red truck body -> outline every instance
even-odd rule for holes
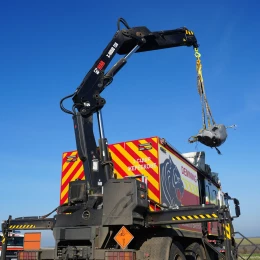
[[[199,179],[206,178],[202,171],[183,155],[179,153],[176,149],[166,143],[164,139],[155,136],[147,138],[117,143],[109,145],[109,150],[114,166],[115,178],[125,178],[133,176],[145,176],[147,179],[148,195],[151,200],[150,210],[161,210],[161,207],[156,206],[156,203],[174,208],[178,208],[179,206],[200,205],[202,200],[200,192],[201,188]],[[61,190],[60,193],[60,204],[65,204],[68,200],[69,183],[77,179],[85,179],[84,173],[83,164],[78,157],[77,151],[63,152],[62,159]],[[206,191],[206,203],[218,203],[220,188],[221,187],[209,180],[205,182],[207,187],[203,187]],[[195,224],[182,224],[171,227],[181,230],[201,233],[202,226],[199,222]],[[217,223],[208,223],[211,235],[217,235]]]

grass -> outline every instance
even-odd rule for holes
[[[250,238],[247,238],[255,244],[258,245],[260,245],[260,237],[254,237]],[[250,242],[245,239],[244,239],[242,243],[240,244],[243,245],[252,245]],[[236,238],[236,243],[238,244],[242,239],[240,238]]]
[[[248,259],[253,260],[260,260],[260,254],[254,254]],[[238,259],[247,259],[249,255],[250,254],[239,254],[244,258],[238,257]]]

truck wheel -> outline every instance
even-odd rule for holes
[[[183,252],[183,250],[181,246],[178,242],[173,242],[171,246],[169,258],[169,260],[186,260],[185,256]]]
[[[195,242],[195,243],[190,244],[186,249],[185,251],[185,255],[187,260],[202,260],[204,259],[204,255],[202,249],[199,244]]]

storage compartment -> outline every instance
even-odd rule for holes
[[[181,154],[163,139],[156,136],[147,138],[112,144],[109,145],[109,152],[112,158],[114,169],[114,173],[117,179],[131,178],[135,178],[140,181],[147,180],[147,194],[150,201],[149,206],[150,210],[164,210],[159,204],[164,205],[170,208],[177,208],[184,205],[199,205],[200,201],[199,198],[198,169],[196,166],[200,168],[205,167],[205,152],[195,153],[191,153]],[[84,174],[82,174],[82,162],[80,162],[77,155],[77,151],[63,153],[63,161],[61,187],[61,198],[68,198],[67,194],[69,189],[65,187],[69,184],[68,180],[85,179]],[[201,232],[201,224],[195,223],[193,224],[178,225],[178,229]]]
[[[156,202],[172,208],[176,208],[182,205],[199,205],[199,195],[197,169],[179,153],[172,147],[163,142],[159,137],[152,137],[150,138],[142,139],[125,142],[109,145],[109,149],[114,163],[114,171],[118,178],[124,178],[128,176],[144,176],[147,178],[148,188],[148,197],[152,200]]]
[[[24,250],[27,251],[35,250],[39,250],[41,246],[41,232],[31,232],[29,233],[25,233],[24,236]]]

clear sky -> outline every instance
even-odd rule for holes
[[[260,21],[257,1],[135,1],[25,1],[12,0],[0,2],[0,30],[1,34],[0,47],[0,125],[1,146],[0,155],[1,169],[0,187],[1,201],[0,220],[6,219],[10,213],[13,217],[46,214],[59,205],[59,192],[62,152],[75,149],[74,131],[71,117],[60,110],[58,101],[66,95],[73,93],[115,33],[117,18],[124,17],[131,26],[146,26],[152,31],[174,29],[185,26],[194,31],[199,42],[202,56],[203,72],[208,99],[216,122],[227,125],[238,124],[237,130],[230,129],[227,141],[220,149],[223,155],[219,156],[216,151],[200,144],[188,144],[187,139],[201,128],[201,107],[196,85],[195,59],[192,48],[183,47],[137,54],[133,56],[104,93],[107,103],[103,110],[105,133],[109,143],[124,141],[158,135],[164,138],[181,152],[206,151],[206,160],[213,171],[218,172],[224,188],[230,195],[240,199],[242,216],[234,221],[236,229],[249,236],[260,236],[260,226],[257,219],[260,214],[259,139],[260,100],[259,75],[259,31]],[[43,243],[47,246],[52,235],[45,233]],[[65,104],[70,107],[69,101]]]

